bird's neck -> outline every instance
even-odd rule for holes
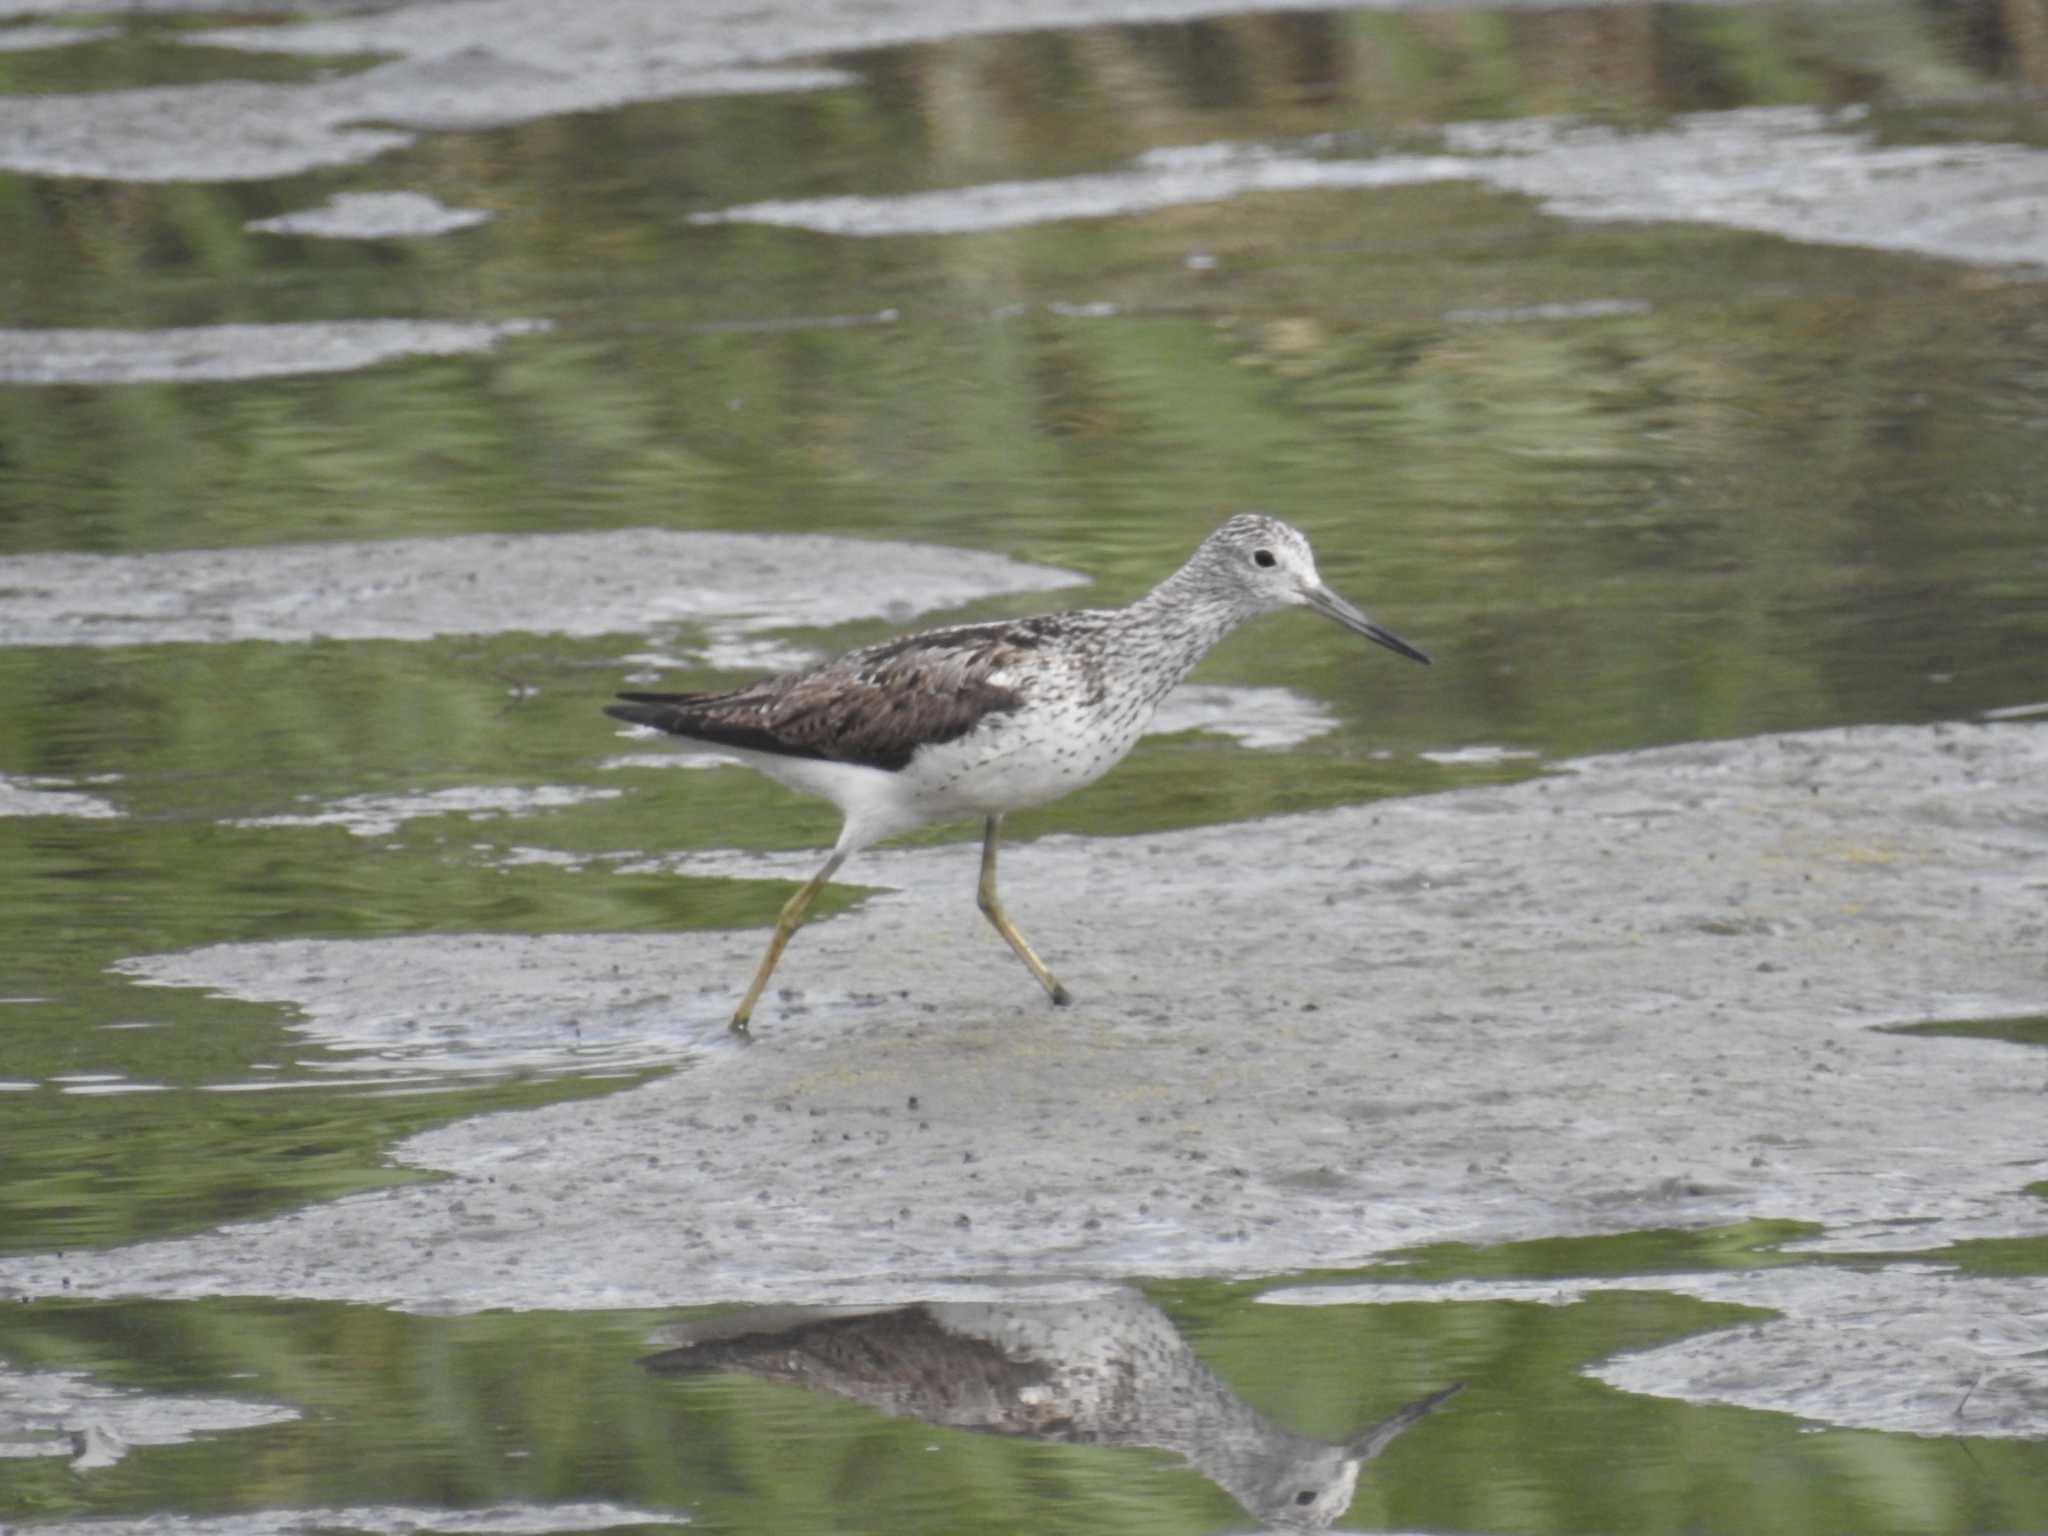
[[[1217,593],[1213,584],[1189,567],[1184,567],[1120,613],[1117,627],[1124,631],[1120,659],[1145,678],[1146,690],[1155,701],[1183,680],[1218,642],[1249,616],[1240,605]]]

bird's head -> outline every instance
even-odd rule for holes
[[[1202,546],[1202,563],[1213,579],[1228,583],[1252,612],[1267,612],[1293,606],[1305,606],[1412,660],[1428,664],[1429,656],[1369,618],[1364,612],[1330,590],[1321,580],[1309,541],[1300,531],[1280,520],[1261,513],[1241,513],[1227,520]]]

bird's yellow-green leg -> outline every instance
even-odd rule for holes
[[[996,869],[1000,816],[987,817],[978,891],[978,904],[980,909],[1057,1005],[1066,1005],[1072,1001],[1071,994],[1053,975],[1010,920],[1001,903],[996,886]]]
[[[818,895],[844,861],[845,854],[835,852],[817,874],[794,894],[781,910],[767,951],[742,1002],[732,1018],[729,1028],[732,1033],[742,1036],[750,1036],[749,1019],[785,947]]]

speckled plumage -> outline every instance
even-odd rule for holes
[[[831,800],[845,813],[845,826],[824,869],[792,899],[733,1027],[740,1034],[776,960],[814,895],[853,851],[929,823],[979,816],[985,819],[981,908],[1057,1003],[1068,997],[1003,913],[993,885],[999,820],[1008,811],[1042,804],[1100,778],[1131,750],[1162,700],[1226,634],[1248,618],[1289,606],[1310,606],[1413,660],[1429,659],[1323,587],[1306,538],[1282,521],[1258,514],[1239,514],[1208,537],[1182,568],[1128,608],[1080,610],[916,632],[736,689],[702,693],[623,693],[608,715],[725,749],[787,786]]]
[[[1192,1350],[1162,1311],[1131,1291],[1062,1302],[936,1302],[878,1311],[796,1310],[761,1320],[742,1312],[683,1326],[681,1343],[638,1362],[658,1377],[728,1372],[806,1386],[932,1425],[1060,1444],[1155,1448],[1177,1453],[1228,1493],[1267,1530],[1325,1531],[1349,1509],[1362,1470],[1398,1436],[1459,1393],[1459,1385],[1439,1390],[1337,1443],[1286,1430],[1249,1405]]]

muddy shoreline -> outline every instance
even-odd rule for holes
[[[1049,1010],[972,909],[972,854],[958,846],[875,852],[848,874],[895,889],[802,934],[750,1048],[727,1043],[722,1024],[761,936],[753,932],[230,944],[135,962],[154,981],[295,1004],[329,1042],[402,1011],[451,1036],[633,1015],[666,1035],[682,1071],[613,1097],[453,1124],[400,1145],[397,1160],[449,1176],[183,1240],[0,1261],[0,1296],[258,1295],[378,1302],[419,1310],[671,1306],[734,1300],[851,1303],[1100,1284],[1128,1276],[1247,1275],[1358,1266],[1401,1248],[1775,1219],[1813,1224],[1809,1253],[1927,1255],[1962,1240],[2040,1233],[2048,1062],[2019,1044],[1884,1033],[1887,1023],[2039,1013],[2048,1003],[2042,856],[2048,844],[2048,731],[2000,724],[1826,731],[1593,758],[1523,784],[1131,839],[1047,838],[1016,850],[1005,867],[1008,902],[1081,998],[1073,1009]],[[2038,1361],[2002,1359],[1975,1401],[1994,1433],[2048,1433],[2048,1393]],[[1966,1280],[1922,1264],[1892,1288],[1900,1317]],[[1800,1324],[1809,1365],[1862,1332],[1832,1325],[1824,1292]],[[2030,1291],[1986,1286],[1977,1324],[2018,1323]],[[798,874],[810,856],[714,860],[751,873]],[[1802,1372],[1781,1371],[1760,1395],[1799,1412]],[[1838,1312],[1869,1300],[1840,1286]]]

